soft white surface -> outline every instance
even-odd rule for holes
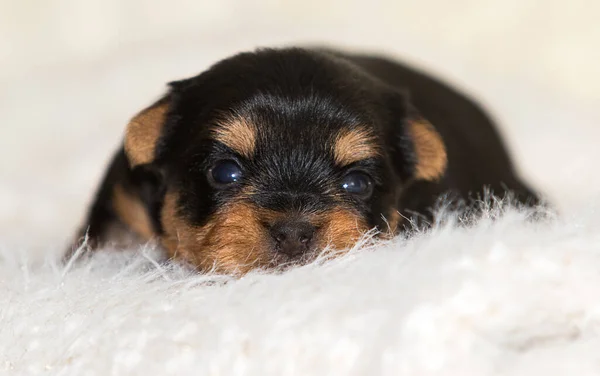
[[[140,0],[50,0],[46,2],[0,2],[0,344],[0,374],[112,375],[187,374],[317,375],[321,374],[574,375],[600,373],[600,280],[599,237],[600,177],[597,171],[600,112],[596,106],[600,99],[598,1],[487,0],[358,2],[329,0],[278,3],[268,0],[208,2],[174,0],[159,6],[140,8]],[[165,82],[200,72],[210,63],[233,52],[257,46],[297,41],[340,44],[382,50],[415,62],[446,77],[481,98],[499,120],[522,173],[558,205],[562,213],[557,220],[531,225],[516,211],[493,223],[487,220],[474,229],[441,228],[432,233],[359,252],[329,264],[304,267],[282,275],[251,275],[237,281],[213,276],[192,276],[174,266],[154,266],[152,250],[124,255],[103,254],[89,264],[65,270],[54,262],[78,223],[107,159],[118,143],[127,118],[160,94]]]
[[[178,268],[154,265],[152,253],[143,248],[130,255],[102,254],[87,264],[66,270],[52,262],[33,263],[27,252],[3,251],[0,285],[0,349],[4,370],[15,375],[43,373],[77,375],[215,374],[288,375],[344,374],[363,375],[402,375],[439,374],[450,375],[537,374],[596,375],[600,364],[598,329],[600,325],[600,236],[594,211],[572,218],[535,224],[525,221],[526,215],[511,211],[495,223],[485,219],[476,229],[445,227],[407,241],[397,238],[394,243],[360,251],[334,262],[300,268],[281,275],[249,275],[237,281],[211,276],[193,276]]]

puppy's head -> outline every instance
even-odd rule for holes
[[[446,162],[444,147],[434,128],[413,109],[404,96],[364,73],[352,64],[328,54],[289,49],[285,50],[268,50],[238,55],[219,63],[197,77],[173,83],[167,96],[135,117],[127,127],[125,150],[132,168],[153,170],[159,176],[164,194],[155,210],[155,232],[171,255],[188,261],[202,269],[214,269],[226,272],[244,272],[255,267],[270,267],[309,260],[325,249],[342,250],[349,248],[366,232],[374,228],[385,234],[393,233],[399,225],[398,201],[404,187],[416,180],[436,180],[443,174]]]

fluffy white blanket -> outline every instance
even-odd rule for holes
[[[407,240],[399,238],[390,243],[358,250],[339,260],[299,268],[280,275],[251,274],[239,280],[209,275],[194,275],[175,265],[158,264],[150,247],[142,247],[125,254],[104,253],[81,265],[58,266],[51,258],[33,260],[28,252],[12,248],[3,251],[0,266],[0,354],[4,361],[0,366],[11,375],[44,373],[76,375],[213,374],[289,375],[346,374],[418,375],[423,374],[468,375],[515,374],[597,374],[600,315],[600,236],[597,230],[599,221],[593,211],[568,218],[530,222],[527,213],[515,211],[494,210],[473,229],[450,224]]]
[[[215,21],[201,33],[165,31],[143,43],[126,27],[122,47],[107,44],[115,34],[105,35],[84,21],[76,25],[89,34],[68,33],[68,45],[103,46],[102,53],[56,57],[40,47],[37,55],[17,49],[0,77],[0,374],[103,375],[426,375],[594,375],[600,373],[600,218],[600,177],[595,168],[600,157],[597,100],[600,95],[600,80],[597,74],[597,21],[590,1],[548,2],[542,6],[534,0],[476,2],[464,0],[417,5],[375,5],[369,23],[360,25],[366,7],[330,0],[307,2],[329,7],[320,15],[296,3],[278,25],[260,26],[260,22],[241,22],[254,14],[251,6],[239,15],[238,28],[220,29],[233,15],[210,8]],[[120,253],[102,253],[86,263],[64,267],[55,261],[77,225],[111,151],[116,147],[127,118],[159,95],[164,82],[199,72],[209,63],[242,48],[297,40],[332,42],[380,49],[418,61],[481,97],[498,119],[521,172],[561,210],[559,216],[535,223],[527,220],[529,213],[495,208],[475,227],[467,228],[451,223],[424,234],[364,248],[333,262],[306,266],[279,275],[251,274],[239,280],[211,275],[193,275],[178,266],[158,263],[151,246]],[[137,25],[141,19],[124,15],[125,25]],[[171,6],[156,12],[175,12],[178,6]],[[324,20],[319,26],[309,20]]]

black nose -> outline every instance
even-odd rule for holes
[[[271,235],[276,243],[275,247],[277,251],[291,257],[296,257],[304,253],[309,249],[312,238],[316,228],[308,222],[293,220],[291,221],[283,221],[275,223],[271,228]]]

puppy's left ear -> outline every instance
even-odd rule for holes
[[[392,143],[393,158],[397,169],[404,181],[426,181],[435,182],[442,178],[446,171],[447,165],[447,153],[443,139],[436,129],[408,100],[405,95],[395,97],[395,101],[392,108],[393,118],[393,135],[390,139]]]
[[[139,166],[151,164],[155,158],[156,147],[162,135],[170,105],[170,96],[167,95],[149,107],[137,114],[129,123],[126,129],[124,144],[125,152],[131,168]]]

